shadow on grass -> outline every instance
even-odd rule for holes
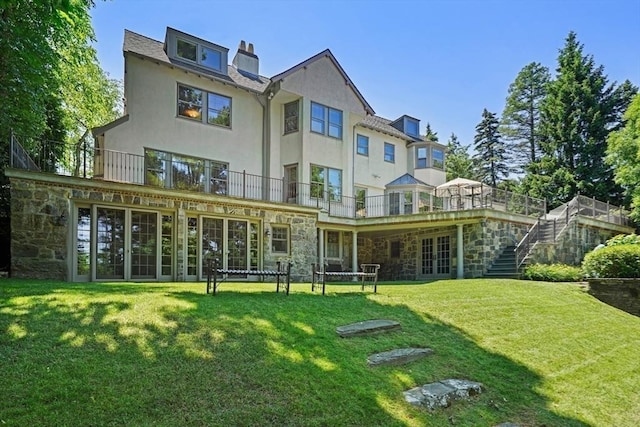
[[[8,425],[249,425],[298,425],[302,426],[351,425],[494,425],[507,420],[525,425],[582,426],[581,422],[559,416],[548,409],[548,402],[535,391],[542,379],[527,368],[503,356],[485,351],[455,328],[428,316],[416,314],[408,305],[384,305],[370,293],[342,293],[325,295],[296,293],[286,296],[269,291],[248,293],[225,290],[215,297],[204,294],[204,284],[83,284],[16,282],[8,286],[0,283],[0,360],[0,388],[4,389],[5,403],[0,411],[0,420]],[[449,408],[431,412],[405,404],[402,390],[447,378],[464,378],[482,382],[487,391],[468,402],[457,402]],[[406,366],[369,368],[366,363],[368,354],[406,346],[428,346],[435,350],[435,355]],[[403,328],[401,332],[342,340],[335,332],[336,326],[373,318],[386,318],[399,321]]]

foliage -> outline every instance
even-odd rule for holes
[[[539,137],[540,104],[546,95],[546,89],[550,79],[548,68],[543,66],[539,63],[533,62],[523,68],[509,88],[504,111],[502,116],[501,133],[509,143],[509,150],[518,172],[523,172],[530,163],[535,163],[539,157],[540,147]]]
[[[120,90],[119,83],[109,79],[99,67],[95,50],[91,45],[94,37],[89,10],[93,5],[93,0],[16,0],[0,3],[0,121],[0,213],[0,221],[8,222],[10,207],[8,181],[3,172],[9,161],[7,154],[11,133],[17,134],[19,142],[28,150],[45,152],[40,148],[47,146],[46,153],[53,157],[47,160],[47,166],[51,169],[58,159],[71,153],[79,154],[79,144],[88,139],[91,128],[111,121],[118,113]],[[9,235],[5,233],[0,236],[0,246],[8,246]],[[0,229],[9,230],[8,224],[2,223]],[[67,143],[67,147],[63,144],[52,144],[53,141]]]
[[[640,222],[640,108],[640,93],[633,98],[633,100],[624,114],[623,118],[625,122],[624,127],[609,134],[607,141],[608,144],[606,162],[614,167],[614,173],[616,182],[624,187],[626,193],[632,200],[632,216],[636,221]]]
[[[635,278],[640,277],[640,245],[636,244],[614,244],[614,245],[596,249],[585,256],[582,267],[586,277],[603,278]]]
[[[640,319],[600,303],[575,286],[512,280],[450,280],[411,285],[380,285],[377,294],[362,293],[356,285],[331,285],[326,296],[310,293],[309,284],[293,284],[290,296],[273,293],[274,283],[224,283],[217,297],[204,295],[204,283],[67,283],[8,279],[0,286],[0,387],[8,398],[0,408],[0,420],[14,425],[219,425],[304,426],[337,425],[398,426],[450,425],[496,425],[507,420],[522,425],[570,426],[599,425],[631,426],[640,423],[640,403],[633,377],[639,348]],[[485,391],[468,402],[457,402],[445,410],[430,412],[405,403],[402,392],[416,386],[451,377],[476,380],[485,384]],[[369,368],[365,360],[371,353],[410,346],[429,346],[435,353],[427,359],[403,366]],[[338,338],[335,327],[370,318],[389,318],[401,323],[403,331],[353,339]]]
[[[525,188],[534,197],[547,198],[550,207],[555,207],[569,200],[578,193],[604,201],[619,202],[623,189],[614,182],[612,168],[602,161],[606,150],[606,139],[609,132],[619,126],[619,111],[626,108],[630,100],[629,95],[638,91],[627,81],[620,87],[609,83],[602,66],[596,66],[592,56],[583,54],[583,48],[574,32],[570,32],[558,57],[557,75],[547,86],[547,94],[540,103],[540,146],[543,154],[527,171]]]
[[[549,265],[545,264],[534,264],[526,267],[523,274],[523,277],[528,280],[533,280],[553,282],[574,282],[581,281],[583,277],[582,271],[579,267],[562,264],[553,264]]]
[[[430,123],[427,123],[426,128],[425,135],[424,139],[427,141],[438,142],[438,139],[437,132],[433,132],[431,128]]]
[[[640,245],[640,236],[635,234],[629,234],[627,235],[621,234],[613,237],[606,242],[606,246],[629,245]]]
[[[476,134],[474,139],[476,154],[473,158],[474,160],[476,169],[482,181],[494,187],[496,187],[500,181],[507,177],[509,173],[509,168],[507,165],[507,158],[506,151],[499,129],[499,121],[495,114],[490,112],[485,108],[482,114],[482,120],[476,127]]]
[[[460,177],[460,178],[475,179],[475,174],[473,168],[473,162],[468,150],[470,146],[462,146],[457,137],[454,133],[452,133],[447,143],[447,155],[445,158],[445,162],[446,180],[448,181]]]

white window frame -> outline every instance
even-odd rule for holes
[[[290,228],[286,225],[282,225],[279,224],[271,226],[271,251],[273,254],[286,255],[290,254]],[[276,249],[274,245],[277,242],[284,242],[285,247],[284,251]],[[285,233],[283,235],[279,233]]]

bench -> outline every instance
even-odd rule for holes
[[[277,270],[250,270],[228,269],[219,268],[210,261],[207,273],[207,286],[206,290],[207,294],[211,293],[215,295],[220,284],[230,276],[238,275],[249,276],[260,276],[262,281],[267,276],[272,276],[277,278],[276,287],[276,293],[280,293],[281,288],[288,296],[290,287],[290,279],[291,263],[287,263],[285,268],[284,263],[277,261]]]
[[[378,272],[380,268],[380,264],[360,264],[361,271],[357,272],[337,271],[327,271],[327,264],[323,265],[321,270],[319,265],[314,263],[312,266],[312,292],[316,290],[316,288],[321,288],[323,296],[325,293],[327,277],[345,277],[358,278],[360,282],[362,291],[367,286],[373,287],[374,294],[377,292],[377,288]]]

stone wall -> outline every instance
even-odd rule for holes
[[[558,236],[555,242],[545,243],[537,243],[534,247],[529,259],[529,264],[537,263],[544,264],[550,264],[559,263],[571,265],[580,265],[584,257],[584,255],[592,250],[598,245],[605,242],[619,232],[611,230],[607,230],[580,223],[579,219],[575,218],[570,221],[568,225]]]
[[[606,303],[636,316],[640,316],[640,279],[589,279],[589,293],[598,299]]]
[[[15,180],[11,179],[11,273],[13,277],[61,280],[67,280],[67,238],[69,230],[70,194],[69,190],[49,186],[37,185],[32,181]]]
[[[147,188],[139,192],[132,186],[132,190],[124,190],[122,185],[110,185],[103,183],[94,186],[62,185],[48,182],[11,178],[11,201],[12,263],[11,270],[14,277],[66,280],[72,278],[70,257],[76,242],[71,242],[72,225],[68,218],[74,218],[71,209],[74,202],[85,204],[106,204],[116,207],[139,207],[168,210],[175,213],[176,236],[184,236],[187,215],[208,214],[227,217],[237,217],[260,220],[266,228],[270,228],[270,224],[288,225],[290,230],[290,253],[286,256],[271,253],[269,237],[262,238],[263,250],[263,268],[274,269],[278,260],[292,260],[292,281],[309,281],[311,277],[309,265],[316,260],[317,253],[316,218],[315,214],[296,211],[276,211],[250,205],[246,200],[235,203],[230,199],[220,202],[201,196],[172,197]],[[175,238],[175,281],[183,281],[186,261],[186,250],[183,238]]]
[[[487,219],[480,222],[471,224],[464,225],[463,233],[464,237],[464,275],[471,278],[482,277],[493,262],[501,253],[505,247],[515,245],[524,237],[530,227],[528,224],[506,221],[501,221],[493,219]]]

